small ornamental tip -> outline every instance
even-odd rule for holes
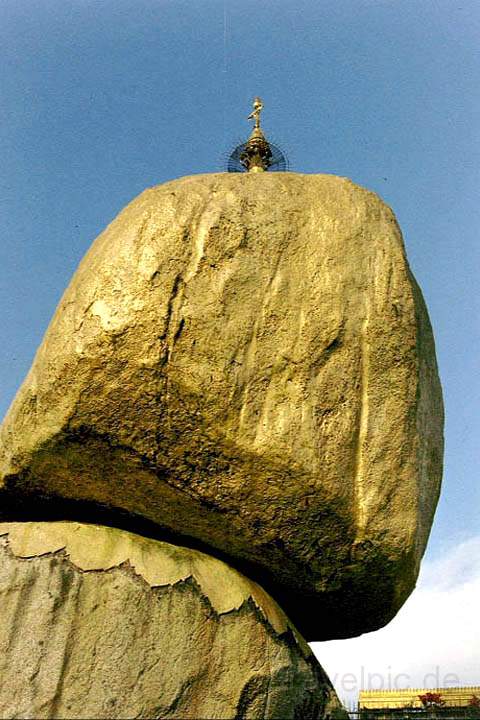
[[[260,128],[260,114],[263,108],[263,103],[260,97],[255,97],[253,103],[253,112],[249,115],[247,119],[255,119],[255,128]]]
[[[254,128],[239,159],[242,165],[246,168],[248,172],[262,172],[267,170],[271,163],[272,154],[270,146],[263,133],[260,127],[260,114],[263,108],[263,101],[257,96],[253,102],[253,111],[247,118],[255,121]]]

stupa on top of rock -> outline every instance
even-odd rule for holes
[[[317,640],[352,636],[381,627],[394,616],[414,587],[439,494],[443,449],[443,408],[432,333],[422,294],[409,268],[399,227],[390,208],[376,195],[339,176],[267,171],[273,155],[260,125],[261,100],[256,98],[253,111],[254,129],[237,158],[245,172],[195,175],[148,189],[130,203],[94,242],[65,292],[29,372],[0,430],[0,513],[8,561],[24,574],[26,557],[38,564],[60,552],[64,566],[44,570],[61,574],[103,569],[102,581],[113,567],[133,582],[141,551],[116,552],[120,532],[105,525],[134,530],[140,548],[145,532],[157,546],[159,587],[174,588],[179,577],[202,596],[226,586],[225,573],[234,571],[244,584],[232,607],[249,609],[280,604],[283,630],[262,616],[277,643],[289,636]],[[232,686],[231,716],[224,707],[216,717],[278,717],[268,704],[268,686],[253,673],[241,688]],[[304,688],[283,717],[293,717],[316,681],[319,701],[303,711],[301,717],[324,717],[333,691],[319,669],[300,669]],[[79,554],[79,564],[70,556],[71,534],[85,522],[101,525],[103,556],[89,564],[88,542]],[[161,689],[164,717],[199,716],[198,698],[209,690],[199,684],[190,700]],[[74,604],[61,623],[65,644],[76,622]],[[188,569],[192,552],[209,558],[199,576]],[[87,591],[77,578],[78,593],[94,604],[95,579]],[[296,682],[292,674],[279,692],[283,702]],[[160,632],[178,634],[173,618]],[[29,536],[27,556],[17,538]],[[38,523],[45,527],[36,551]]]

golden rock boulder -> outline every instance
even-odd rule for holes
[[[308,640],[350,636],[380,627],[394,615],[413,588],[429,532],[441,479],[443,409],[432,334],[422,295],[409,269],[400,233],[392,212],[377,196],[339,177],[288,173],[202,175],[184,178],[146,191],[131,203],[94,242],[62,299],[30,371],[5,420],[1,432],[0,516],[5,519],[41,518],[47,511],[74,516],[85,504],[154,523],[160,537],[171,537],[221,556],[267,588]]]

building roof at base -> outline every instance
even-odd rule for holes
[[[439,688],[410,688],[398,690],[361,690],[359,696],[359,707],[367,709],[398,708],[410,706],[413,707],[422,707],[422,703],[419,696],[428,693],[432,693],[439,694],[444,701],[446,706],[453,706],[464,707],[468,706],[473,696],[480,698],[480,685],[474,686]]]

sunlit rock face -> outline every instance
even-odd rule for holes
[[[431,328],[421,293],[409,270],[399,229],[391,211],[377,196],[340,177],[288,173],[194,175],[147,190],[123,211],[93,244],[64,295],[30,371],[2,426],[1,497],[3,518],[44,513],[38,501],[68,501],[71,514],[83,502],[153,522],[160,537],[179,537],[226,559],[270,591],[308,640],[351,636],[380,627],[394,615],[413,588],[429,531],[441,481],[443,411]]]
[[[110,528],[76,523],[0,523],[0,596],[2,611],[0,626],[0,718],[126,718],[219,719],[320,718],[342,714],[334,689],[314,656],[275,602],[259,587],[222,562],[195,551]]]

